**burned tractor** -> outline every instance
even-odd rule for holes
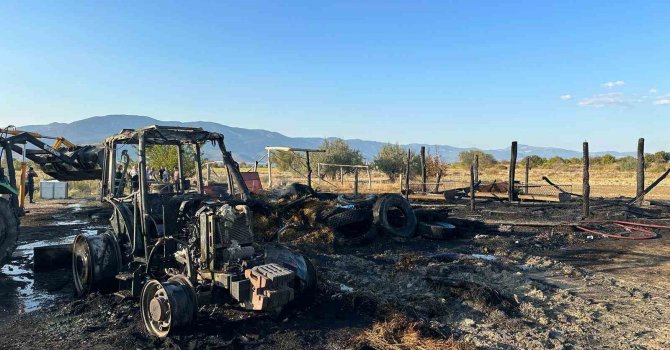
[[[113,207],[110,231],[94,236],[77,235],[73,244],[73,273],[76,290],[81,296],[93,291],[114,292],[122,296],[139,297],[142,317],[148,333],[162,338],[175,329],[189,324],[196,315],[199,303],[223,303],[249,310],[278,312],[289,303],[308,294],[316,285],[315,269],[307,258],[280,246],[259,246],[254,243],[251,205],[253,201],[236,163],[225,147],[223,135],[198,128],[153,126],[134,130],[127,129],[105,140],[101,198]],[[228,175],[223,195],[215,197],[205,194],[200,156],[202,147],[209,144],[219,149]],[[168,183],[152,179],[148,170],[147,149],[158,146],[177,148],[178,169]],[[129,152],[137,152],[137,172],[139,179],[137,186],[128,186],[116,174],[120,166],[124,171],[131,167]],[[184,177],[185,152],[190,146],[195,164],[193,182]]]

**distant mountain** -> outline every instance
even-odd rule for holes
[[[233,152],[235,158],[239,161],[252,162],[262,157],[265,153],[264,146],[282,146],[308,148],[318,148],[323,138],[289,137],[276,132],[258,129],[248,129],[228,126],[212,122],[192,122],[162,121],[147,116],[127,115],[108,115],[88,118],[70,123],[54,123],[43,125],[29,125],[18,127],[22,130],[31,131],[51,136],[62,136],[77,144],[92,144],[99,143],[108,136],[117,133],[125,128],[138,128],[151,125],[163,125],[197,127],[223,134],[227,148]],[[581,152],[558,148],[518,145],[518,156],[519,160],[528,155],[537,155],[543,157],[550,157],[559,156],[564,158],[581,157]],[[456,161],[460,152],[474,148],[461,148],[445,145],[430,145],[413,143],[405,146],[417,151],[424,145],[432,152],[436,151],[448,162]],[[356,139],[350,139],[345,141],[352,147],[361,151],[366,159],[371,160],[378,151],[385,143],[381,142]],[[510,147],[502,149],[483,150],[500,160],[509,159]],[[608,153],[618,157],[634,155],[634,152],[593,152],[594,156]],[[204,151],[210,159],[218,159],[215,150],[209,149]]]

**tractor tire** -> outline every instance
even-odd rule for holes
[[[328,218],[329,218],[334,215],[341,213],[347,210],[347,209],[340,207],[330,207],[332,208],[327,208],[320,211],[317,215],[317,221],[327,223]]]
[[[10,260],[16,247],[19,233],[19,221],[15,212],[8,201],[4,199],[0,199],[0,267],[2,266]]]
[[[413,237],[416,231],[417,219],[408,201],[398,194],[385,194],[378,199],[373,207],[373,221],[377,228],[384,232],[395,236],[407,238]]]
[[[331,216],[327,219],[327,223],[329,227],[335,230],[341,230],[353,225],[362,225],[371,223],[372,219],[371,211],[368,209],[349,209],[342,212],[335,214]]]

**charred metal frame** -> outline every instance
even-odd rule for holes
[[[196,175],[198,179],[198,192],[203,193],[203,177],[200,153],[201,145],[210,142],[217,145],[222,154],[222,159],[229,175],[229,179],[231,195],[235,195],[239,191],[240,200],[247,201],[251,196],[239,170],[239,166],[234,160],[231,153],[226,150],[223,134],[204,131],[200,128],[156,126],[151,126],[140,129],[125,129],[120,133],[106,139],[104,145],[106,160],[103,173],[103,188],[102,197],[108,196],[114,192],[114,182],[112,181],[116,167],[116,146],[121,145],[138,145],[138,159],[140,174],[140,188],[148,188],[148,179],[146,179],[146,159],[145,151],[147,145],[172,145],[178,147],[178,164],[180,192],[183,192],[183,146],[192,145],[195,151]]]
[[[316,282],[315,271],[308,259],[277,247],[272,254],[265,249],[257,250],[254,246],[252,215],[249,205],[251,197],[237,164],[225,147],[223,135],[194,128],[152,126],[135,130],[127,129],[104,140],[104,153],[102,198],[114,207],[111,219],[112,231],[93,238],[81,235],[76,238],[73,247],[73,274],[77,291],[81,295],[117,282],[123,295],[141,296],[142,316],[148,331],[155,336],[166,336],[170,329],[191,322],[197,310],[197,291],[208,292],[223,290],[218,297],[224,302],[250,310],[277,311],[294,299],[294,294],[314,287]],[[151,193],[147,173],[147,146],[168,145],[178,147],[178,188],[168,192]],[[228,195],[214,198],[204,194],[202,167],[200,154],[201,146],[208,142],[218,147],[228,174]],[[115,176],[117,151],[121,145],[136,145],[140,188],[124,196]],[[183,147],[194,147],[198,187],[187,193],[184,187],[184,166]],[[127,150],[122,150],[122,161],[126,169],[129,162]]]

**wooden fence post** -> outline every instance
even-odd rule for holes
[[[310,162],[310,152],[308,151],[305,152],[306,156],[307,176],[307,186],[311,188],[312,186],[312,170]]]
[[[470,169],[470,207],[471,211],[475,211],[475,169],[474,164],[471,164]]]
[[[529,183],[528,185],[529,179],[530,161],[529,157],[526,157],[525,162],[525,193],[526,195],[529,194]]]
[[[409,189],[410,183],[410,177],[411,157],[411,151],[412,150],[408,149],[407,156],[406,172],[405,181],[406,186],[405,193],[405,198],[408,199],[409,197],[410,187]]]
[[[474,179],[475,183],[479,182],[479,158],[478,154],[475,154],[474,163]]]
[[[268,177],[268,188],[272,188],[272,174],[271,155],[271,151],[269,148],[267,151],[267,159]]]
[[[359,171],[357,166],[354,170],[354,195],[358,195],[359,175]]]
[[[644,138],[640,138],[638,141],[637,156],[637,187],[636,196],[638,199],[638,203],[642,203],[644,198],[643,191],[644,193],[645,171],[644,146]]]
[[[425,146],[421,146],[420,153],[421,157],[422,187],[422,192],[425,194],[427,191],[427,184],[426,186],[427,178],[427,166],[426,161]]]
[[[590,196],[589,173],[589,153],[588,142],[584,142],[583,145],[583,216],[586,218],[590,216]]]
[[[511,155],[509,169],[508,192],[508,199],[510,203],[514,200],[514,187],[515,175],[517,156],[517,141],[513,141],[511,147]]]

